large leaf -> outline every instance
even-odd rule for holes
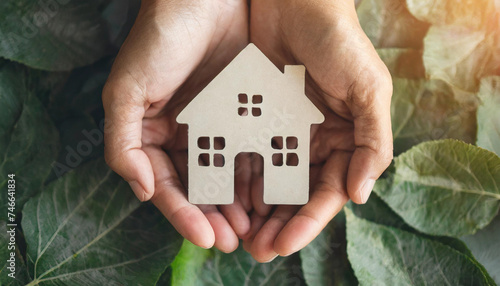
[[[91,65],[73,70],[69,75],[63,86],[49,97],[44,100],[44,103],[51,116],[56,123],[64,122],[66,119],[84,115],[88,115],[98,113],[101,118],[104,114],[102,110],[102,89],[108,77],[112,64],[112,57],[107,57]]]
[[[426,71],[430,78],[443,80],[465,91],[476,92],[478,88],[480,78],[484,76],[494,74],[497,70],[500,64],[499,57],[499,47],[500,35],[496,29],[491,32],[484,30],[471,30],[465,27],[457,26],[432,26],[424,40],[424,63]]]
[[[422,237],[437,241],[463,254],[485,271],[464,243],[460,240],[456,238],[441,236],[438,237],[424,234],[411,227],[399,216],[375,193],[373,193],[367,203],[363,205],[358,205],[351,202],[345,205],[353,212],[355,216],[377,224],[399,229],[409,232]],[[392,188],[392,177],[378,179],[376,183],[374,189],[377,193],[382,189],[388,188]]]
[[[77,1],[73,0],[57,1],[4,0],[3,0],[0,4],[0,56],[22,63],[35,68],[54,71],[59,70],[69,70],[75,67],[90,64],[104,55],[107,45],[107,29],[98,9],[98,3],[94,1]]]
[[[469,257],[474,263],[479,264],[475,259],[473,255],[464,243],[460,240],[456,238],[441,236],[435,236],[427,235],[416,230],[410,226],[385,203],[377,194],[388,188],[392,188],[392,184],[393,178],[389,176],[389,177],[377,180],[374,189],[375,193],[370,196],[370,200],[364,205],[359,205],[349,202],[346,206],[358,217],[379,224],[400,229],[409,232],[434,240],[436,240],[456,250]]]
[[[104,151],[103,144],[104,135],[102,129],[97,126],[89,116],[76,116],[73,118],[68,118],[58,124],[61,141],[61,149],[57,158],[52,164],[52,172],[46,181],[50,182],[62,176],[67,172],[92,160],[102,156]]]
[[[303,275],[301,269],[299,255],[295,254],[288,257],[278,257],[269,263],[259,263],[253,259],[251,255],[244,251],[241,246],[233,253],[229,254],[225,254],[219,251],[215,251],[214,255],[211,259],[207,260],[201,272],[195,285],[205,286],[206,285],[257,285],[261,286],[268,285],[276,286],[283,285],[304,285]]]
[[[478,261],[484,266],[496,283],[500,285],[500,220],[500,216],[498,216],[485,228],[472,235],[466,236],[462,238]]]
[[[33,77],[30,71],[15,64],[9,63],[0,67],[0,125],[0,181],[0,189],[7,190],[7,174],[15,174],[16,200],[16,212],[20,212],[23,205],[28,198],[40,190],[44,181],[50,172],[50,165],[56,157],[59,144],[58,132],[36,96],[38,91],[37,79]],[[7,191],[1,191],[0,196],[0,210],[2,214],[6,213]],[[6,219],[3,214],[0,220]]]
[[[485,25],[495,8],[494,0],[449,0],[445,1],[433,0],[406,0],[408,9],[414,16],[423,21],[438,25],[460,25],[473,28],[479,28]]]
[[[103,12],[103,16],[108,24],[110,41],[115,47],[118,50],[123,43],[134,23],[137,15],[139,11],[141,0],[110,0],[109,4]]]
[[[317,237],[308,245],[300,251],[300,254],[305,280],[308,286],[335,285],[356,285],[357,281],[347,259],[345,231],[345,214],[342,212],[337,215]]]
[[[475,143],[476,127],[476,107],[474,103],[465,104],[456,100],[454,92],[450,86],[444,82],[440,81],[414,80],[395,78],[393,80],[394,90],[391,105],[391,113],[394,144],[394,153],[397,155],[422,142],[433,140],[452,138],[462,140],[469,143]]]
[[[481,266],[477,264],[466,255],[438,241],[396,228],[371,222],[356,216],[349,208],[345,208],[347,223],[348,256],[357,277],[361,285],[494,285],[494,283]]]
[[[363,0],[357,8],[357,12],[361,26],[376,48],[422,48],[422,40],[429,26],[429,25],[418,20],[410,14],[406,7],[405,0]]]
[[[421,78],[425,78],[425,70],[422,57],[424,51],[413,49],[391,48],[380,48],[382,49],[377,49],[377,53],[384,62],[393,77],[417,79]]]
[[[181,245],[181,238],[157,210],[148,205],[140,206],[125,181],[111,171],[101,159],[87,164],[67,174],[62,178],[52,183],[39,195],[31,200],[24,206],[22,223],[27,243],[28,265],[32,279],[31,285],[62,284],[75,285],[82,281],[91,281],[96,285],[124,284],[129,285],[153,285],[167,267],[173,260]]]
[[[201,248],[193,244],[187,240],[184,240],[183,244],[180,250],[171,266],[172,270],[171,279],[171,285],[175,286],[177,285],[181,286],[186,285],[194,285],[197,280],[200,273],[206,260],[211,256],[212,252],[211,250]]]
[[[10,286],[19,285],[25,285],[29,280],[27,270],[22,256],[20,252],[18,241],[22,239],[18,231],[15,226],[7,226],[6,221],[0,221],[0,285]]]
[[[500,158],[490,151],[458,141],[450,139],[423,143],[398,156],[395,160],[396,170],[392,187],[375,189],[384,201],[410,225],[420,231],[435,235],[460,236],[473,233],[477,230],[484,227],[491,221],[498,211],[500,204]]]
[[[478,125],[477,138],[477,145],[493,152],[500,156],[500,79],[499,75],[494,77],[484,78],[481,82],[481,86],[479,94],[479,97],[482,102],[478,109],[477,116]]]

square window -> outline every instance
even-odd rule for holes
[[[299,161],[298,157],[296,153],[288,153],[287,156],[286,161],[286,165],[289,166],[298,166]]]
[[[225,138],[223,137],[214,137],[214,149],[217,150],[223,150],[225,147]]]
[[[201,149],[207,150],[211,148],[210,147],[209,137],[199,137],[197,143],[198,147]]]
[[[221,154],[214,154],[213,163],[214,166],[217,167],[223,167],[225,164],[224,156]]]
[[[272,138],[271,143],[272,148],[275,149],[279,150],[283,148],[283,137],[279,136],[276,136]]]
[[[210,166],[210,158],[209,154],[205,153],[203,153],[199,155],[198,160],[198,165],[201,166]]]
[[[283,154],[279,153],[276,153],[272,155],[272,162],[274,166],[282,166],[283,164]]]
[[[238,108],[238,115],[243,116],[247,116],[248,114],[248,109],[243,107],[239,107],[241,108]]]
[[[252,103],[255,104],[259,104],[263,102],[263,98],[262,95],[253,95],[252,98]]]
[[[286,143],[287,149],[297,149],[298,145],[298,141],[297,137],[287,137],[286,139]]]
[[[252,115],[255,117],[261,116],[262,113],[260,108],[252,108]]]
[[[241,94],[238,94],[238,102],[241,103],[245,104],[248,103],[248,98],[247,94],[243,93],[239,93]]]

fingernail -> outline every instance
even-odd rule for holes
[[[275,254],[277,255],[275,256],[270,259],[266,261],[264,261],[264,263],[268,263],[273,261],[273,260],[279,256],[279,254]]]
[[[368,179],[360,190],[360,194],[361,201],[363,204],[366,203],[373,189],[375,182],[376,181],[372,179]]]
[[[139,200],[144,201],[145,195],[145,191],[143,187],[141,186],[139,182],[134,180],[135,181],[130,181],[129,184],[132,189],[134,192],[136,196]]]

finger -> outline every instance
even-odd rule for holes
[[[286,224],[294,215],[300,207],[291,205],[284,205],[278,207],[268,220],[258,232],[253,240],[250,253],[258,262],[270,262],[279,255],[274,249],[275,239]]]
[[[188,186],[188,176],[187,178],[188,170],[188,156],[187,151],[175,151],[171,152],[168,152],[168,155],[171,160],[174,167],[183,186]]]
[[[250,253],[251,249],[251,245],[255,236],[265,223],[267,221],[267,217],[260,216],[258,213],[254,212],[251,215],[251,220],[250,218],[251,224],[250,229],[244,237],[242,237],[243,241],[243,247],[246,251]]]
[[[158,148],[150,147],[145,147],[144,152],[148,155],[152,162],[155,179],[155,189],[154,196],[150,199],[155,205],[165,216],[181,235],[190,241],[194,244],[204,248],[209,248],[213,246],[215,241],[214,231],[209,221],[200,209],[188,202],[181,183],[171,161],[164,151]]]
[[[221,205],[219,208],[220,211],[224,216],[227,220],[238,237],[243,237],[250,229],[250,219],[237,193],[235,196],[235,200],[233,204],[225,205]]]
[[[254,209],[259,215],[263,216],[267,216],[273,207],[264,203],[263,196],[264,191],[263,168],[263,161],[262,157],[258,155],[252,154],[251,161],[252,159],[252,172],[251,191],[250,189],[252,204]]]
[[[218,211],[216,205],[200,205],[199,207],[203,212],[210,223],[213,229],[215,236],[215,241],[214,246],[218,249],[223,252],[228,253],[232,252],[237,249],[239,243],[238,238],[236,234],[226,218]]]
[[[251,162],[250,155],[247,153],[242,153],[237,155],[235,159],[235,172],[234,176],[235,184],[235,191],[247,213],[252,209],[252,204],[250,195],[251,177],[252,179]]]
[[[142,144],[141,139],[142,121],[145,110],[145,103],[142,92],[138,87],[127,85],[120,86],[110,82],[103,90],[103,102],[105,113],[105,158],[108,165],[128,182],[136,195],[142,201],[148,200],[152,197],[154,190],[154,179],[152,167],[148,156],[141,150]]]
[[[274,249],[280,256],[287,256],[301,249],[311,242],[321,231],[328,223],[342,208],[348,200],[346,189],[346,183],[347,167],[352,153],[344,151],[334,151],[325,164],[323,168],[319,179],[312,194],[309,202],[301,208],[293,218],[286,224],[277,237],[274,243]]]
[[[390,164],[393,157],[393,152],[390,110],[390,101],[392,94],[392,84],[390,80],[390,75],[381,73],[376,77],[372,74],[366,78],[359,78],[358,80],[370,83],[360,88],[355,87],[348,103],[352,111],[354,118],[354,139],[356,148],[352,157],[349,167],[347,183],[347,188],[350,198],[356,203],[366,203],[373,188],[375,181]]]

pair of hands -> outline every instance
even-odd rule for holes
[[[278,255],[287,256],[301,249],[314,239],[350,198],[354,203],[365,203],[376,180],[392,161],[392,138],[390,116],[390,102],[392,87],[390,74],[359,25],[353,1],[309,0],[252,0],[250,4],[243,0],[144,0],[134,26],[119,53],[103,92],[103,100],[106,116],[105,141],[105,156],[109,166],[129,182],[139,200],[151,200],[181,234],[195,244],[205,248],[214,246],[227,253],[236,249],[241,238],[244,247],[257,261],[268,262]],[[185,190],[187,175],[187,126],[177,124],[175,118],[184,107],[250,42],[254,43],[279,67],[288,64],[303,64],[307,67],[306,93],[326,117],[324,124],[312,127],[311,148],[311,200],[304,206],[268,206],[263,203],[258,164],[248,156],[239,160],[243,171],[238,175],[234,204],[222,206],[194,205],[188,203]]]

